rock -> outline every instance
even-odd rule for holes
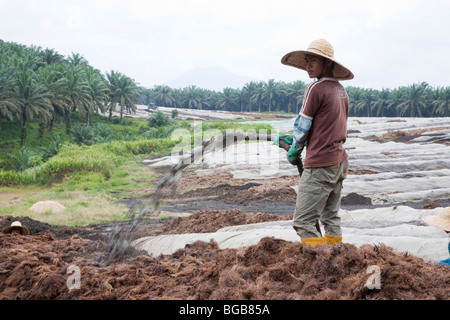
[[[39,213],[45,212],[50,210],[54,212],[54,213],[58,213],[61,212],[66,209],[66,207],[55,201],[54,201],[48,200],[50,201],[40,201],[31,206],[29,210]]]
[[[388,193],[377,193],[379,194],[374,194],[372,197],[372,204],[375,205],[393,204],[395,202],[386,194]]]

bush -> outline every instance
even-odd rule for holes
[[[93,139],[94,139],[96,143],[101,143],[108,142],[112,140],[112,131],[111,127],[102,123],[98,123],[93,126],[94,135]]]
[[[94,141],[94,132],[92,128],[85,125],[80,125],[74,124],[70,132],[74,141],[80,146],[84,144],[86,145],[90,145],[95,142]]]
[[[17,151],[12,153],[8,153],[7,155],[10,162],[10,167],[16,171],[20,172],[25,170],[33,165],[34,164],[30,163],[30,158],[36,155],[33,151],[28,148],[24,146]]]
[[[25,185],[35,183],[46,184],[51,183],[69,173],[80,172],[84,171],[101,173],[106,179],[110,178],[113,171],[127,158],[142,154],[161,153],[168,153],[180,141],[172,141],[168,138],[162,139],[127,141],[116,141],[89,146],[85,145],[80,146],[67,142],[61,145],[59,153],[51,158],[46,162],[33,168],[27,169],[20,172],[9,170],[0,170],[0,186]]]
[[[84,171],[93,171],[102,173],[107,178],[109,178],[114,167],[119,164],[121,159],[115,156],[105,148],[99,148],[97,146],[78,146],[71,144],[63,144],[58,155],[53,157],[41,166],[41,178],[47,182],[71,172]]]
[[[148,125],[151,127],[158,127],[165,126],[169,125],[171,121],[168,116],[161,111],[157,111],[156,113],[151,116],[148,120]]]
[[[58,154],[60,145],[62,144],[63,140],[59,135],[51,138],[50,143],[45,147],[40,147],[40,149],[42,153],[42,157],[44,161],[49,158]]]
[[[160,139],[169,137],[172,133],[178,126],[176,125],[171,125],[167,126],[163,126],[150,128],[151,129],[142,134],[147,139]]]

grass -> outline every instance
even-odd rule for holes
[[[61,147],[58,154],[36,167],[36,180],[34,180],[34,169],[28,169],[22,172],[0,170],[0,215],[24,216],[54,225],[79,226],[129,219],[129,209],[120,201],[145,195],[143,190],[154,187],[153,182],[160,176],[142,164],[142,159],[149,155],[169,154],[179,141],[172,141],[170,137],[163,139],[140,139],[139,135],[147,121],[143,119],[124,119],[124,125],[112,124],[103,117],[97,116],[92,120],[110,125],[116,135],[128,138],[89,146],[66,143]],[[65,141],[71,141],[65,134],[65,124],[55,125],[52,133],[46,132],[43,139],[38,139],[36,122],[31,122],[28,132],[28,146],[36,151],[50,143],[52,135],[57,134],[62,136]],[[11,152],[19,148],[18,143],[19,132],[16,123],[4,121],[0,146],[0,164],[6,152]],[[271,126],[244,122],[217,121],[202,124],[204,132],[211,129],[223,132],[230,129],[243,131],[265,129],[270,133]],[[30,207],[37,201],[54,200],[64,205],[66,209],[58,214],[50,211],[39,213],[31,211]],[[182,127],[187,127],[185,122]]]
[[[81,191],[74,191],[59,193],[56,197],[54,192],[50,190],[23,194],[20,198],[24,203],[0,207],[0,215],[11,215],[17,217],[26,216],[36,220],[48,223],[52,225],[80,226],[85,225],[114,221],[126,220],[128,210],[125,205],[119,204],[110,196],[106,193],[100,194],[91,194]],[[62,212],[56,213],[52,211],[38,212],[31,211],[30,208],[33,204],[39,201],[45,201],[47,200],[54,200],[66,207]]]
[[[153,186],[151,182],[158,177],[153,171],[141,165],[139,161],[129,160],[112,173],[110,179],[106,179],[101,173],[88,171],[78,172],[68,175],[62,182],[54,184],[50,187],[0,187],[0,215],[25,216],[54,225],[78,226],[115,221],[120,221],[128,219],[128,207],[119,201],[129,197],[131,193],[138,192],[135,196],[139,196],[139,190]],[[61,213],[46,212],[38,213],[31,211],[30,207],[37,202],[51,200],[59,202],[67,208]]]
[[[252,124],[251,121],[228,121],[222,120],[220,121],[214,121],[202,122],[202,129],[204,134],[210,131],[215,131],[217,130],[224,134],[229,130],[242,130],[243,132],[252,131],[256,133],[264,132],[270,135],[272,128],[269,124],[264,124],[260,123],[256,124]]]

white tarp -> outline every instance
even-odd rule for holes
[[[436,261],[448,258],[448,236],[444,231],[427,225],[422,222],[421,217],[425,215],[438,214],[442,208],[438,208],[431,210],[416,210],[409,207],[400,206],[395,208],[364,209],[352,211],[340,210],[342,222],[343,242],[352,244],[359,247],[364,244],[371,244],[375,245],[384,244],[399,252],[408,253],[422,258],[426,261]],[[221,249],[230,248],[239,248],[257,244],[264,237],[272,237],[288,241],[300,242],[300,238],[293,229],[291,221],[278,221],[226,227],[212,233],[201,233],[166,235],[147,237],[136,240],[133,244],[137,249],[146,251],[151,255],[156,256],[174,253],[176,250],[184,248],[188,244],[198,241],[208,242],[213,239]]]
[[[359,246],[363,244],[385,244],[400,252],[407,252],[427,260],[437,261],[448,258],[448,237],[446,233],[433,227],[428,226],[420,220],[423,215],[438,214],[442,207],[431,210],[417,210],[401,205],[407,202],[450,198],[450,147],[442,144],[427,143],[425,138],[417,140],[426,142],[410,144],[390,142],[382,143],[361,139],[371,135],[380,136],[389,131],[450,127],[450,118],[350,118],[348,128],[350,133],[345,146],[349,155],[350,170],[371,170],[379,173],[375,174],[349,175],[344,183],[343,196],[352,192],[367,196],[382,203],[390,203],[399,205],[385,208],[349,211],[341,210],[344,242]],[[286,152],[268,142],[261,141],[256,143],[240,144],[224,150],[205,155],[197,174],[209,174],[220,171],[231,172],[234,178],[255,180],[298,175],[297,169],[286,161]],[[289,241],[300,241],[289,221],[269,223],[225,228],[214,233],[201,234],[169,235],[137,239],[135,246],[153,255],[170,254],[190,243],[198,240],[207,241],[213,239],[218,243],[220,248],[236,248],[256,244],[262,237],[271,236]],[[280,131],[292,131],[293,119],[270,123]],[[423,134],[432,139],[449,137],[449,129],[444,129]],[[173,156],[152,163],[153,166],[173,164],[177,161]]]
[[[362,139],[361,137],[372,135],[380,136],[388,131],[425,129],[450,127],[450,118],[402,118],[398,119],[382,118],[349,118],[349,132],[356,131],[359,132],[350,134],[344,146],[349,154],[349,169],[354,171],[361,170],[370,170],[378,174],[349,175],[344,183],[343,196],[349,193],[356,193],[373,198],[380,198],[381,194],[386,203],[401,203],[407,201],[433,200],[439,198],[450,198],[450,147],[442,144],[433,143],[423,144],[418,143],[410,144],[390,142],[381,143]],[[244,144],[236,144],[224,150],[219,148],[210,153],[203,155],[202,162],[196,165],[202,169],[198,171],[199,175],[225,171],[231,173],[235,179],[245,179],[256,180],[298,175],[297,168],[288,163],[286,156],[286,152],[266,140]],[[167,157],[149,162],[151,166],[173,165],[183,157],[187,157],[189,153],[176,157]],[[293,120],[268,122],[280,132],[291,130]],[[431,131],[434,135],[441,134],[448,137],[449,129],[444,129],[436,131]],[[430,132],[423,132],[429,136]]]

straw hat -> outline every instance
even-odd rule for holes
[[[334,66],[333,71],[334,77],[339,80],[350,80],[354,78],[354,76],[352,72],[334,59],[334,50],[331,44],[327,40],[323,39],[319,39],[310,43],[310,44],[307,50],[294,51],[287,54],[282,58],[281,63],[287,65],[292,66],[306,71],[306,63],[305,58],[307,54],[311,54],[320,56],[328,59],[334,62]]]
[[[446,207],[437,215],[431,215],[422,217],[423,220],[428,224],[432,226],[436,227],[445,231],[449,231],[450,233],[450,207]]]
[[[3,228],[2,232],[6,234],[9,233],[12,229],[16,228],[20,229],[20,234],[23,235],[29,235],[29,229],[23,226],[22,225],[19,221],[15,221],[8,227]]]

